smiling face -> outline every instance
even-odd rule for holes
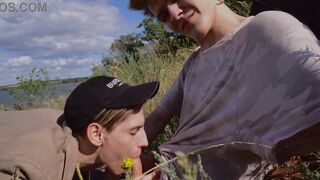
[[[127,157],[133,158],[137,158],[141,155],[141,151],[143,147],[147,147],[148,143],[144,129],[144,121],[145,121],[142,108],[140,108],[131,112],[124,118],[124,120],[114,126],[114,127],[110,132],[104,129],[102,133],[103,134],[102,139],[102,145],[98,155],[100,160],[110,168],[114,173],[119,174],[123,172],[121,167],[123,159]]]
[[[204,38],[213,27],[215,10],[216,8],[216,0],[149,0],[148,5],[149,9],[154,16],[172,30],[179,33],[183,34],[199,42]]]

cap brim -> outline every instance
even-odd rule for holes
[[[142,104],[145,102],[149,99],[155,96],[158,91],[159,87],[159,82],[155,81],[135,86],[131,86],[128,88],[122,93],[113,101],[104,106],[106,107],[105,108],[117,109],[129,107],[137,105]]]

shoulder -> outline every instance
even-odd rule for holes
[[[279,11],[267,11],[260,13],[254,17],[252,19],[248,25],[248,26],[250,30],[255,31],[254,34],[265,35],[286,35],[286,34],[307,29],[307,27],[305,26],[293,16],[287,13]]]
[[[27,134],[38,131],[45,128],[56,126],[56,122],[58,118],[62,113],[62,110],[48,109],[33,109],[35,110],[17,111],[8,111],[0,112],[0,151],[4,147],[6,143],[13,142],[19,138]]]
[[[32,109],[34,110],[14,111],[6,111],[0,112],[0,123],[1,127],[4,127],[8,129],[8,128],[14,130],[18,130],[25,133],[30,132],[44,128],[54,124],[56,124],[57,119],[63,114],[63,111],[55,109]],[[0,134],[2,135],[1,131]]]
[[[33,176],[34,177],[38,177],[42,176],[47,178],[30,178],[33,179],[52,179],[50,177],[56,176],[58,171],[60,167],[63,167],[62,163],[65,161],[65,151],[71,146],[70,143],[71,132],[61,128],[60,126],[56,125],[56,126],[48,128],[43,129],[38,131],[27,134],[7,144],[7,146],[0,151],[0,169],[6,169],[10,168],[10,171],[16,167],[21,167],[23,171]],[[69,158],[73,156],[72,153]]]
[[[302,23],[290,14],[284,12],[278,11],[266,11],[259,14],[252,18],[252,20],[248,23],[247,28],[247,32],[252,41],[259,41],[271,45],[275,47],[282,47],[290,49],[297,49],[304,48],[312,46],[317,46],[317,39],[307,26]]]
[[[284,26],[296,24],[302,25],[302,23],[294,17],[291,15],[285,12],[279,11],[265,11],[258,14],[253,18],[252,23],[256,25],[260,25],[260,24],[264,26],[269,25],[273,25]]]
[[[56,125],[29,133],[24,134],[24,135],[17,138],[6,143],[6,146],[1,148],[0,155],[0,161],[19,161],[32,163],[40,168],[40,167],[44,167],[50,163],[52,163],[47,161],[47,160],[52,158],[55,159],[68,136],[64,134],[63,130],[60,126]]]

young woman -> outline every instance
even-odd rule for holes
[[[42,109],[20,112],[0,112],[1,132],[2,137],[0,152],[0,180],[19,179],[42,180],[71,180],[75,173],[81,179],[82,175],[80,169],[92,169],[96,167],[106,166],[115,174],[119,174],[123,173],[122,164],[124,158],[131,158],[135,161],[134,168],[134,176],[141,175],[141,166],[139,157],[141,153],[141,148],[148,145],[144,129],[144,118],[142,105],[149,99],[153,97],[157,92],[159,86],[159,82],[152,82],[134,86],[130,86],[113,77],[99,76],[88,80],[76,87],[67,99],[63,115],[58,120],[58,125],[54,122],[52,117],[57,117],[59,111]],[[153,173],[144,177],[144,179],[152,179]]]
[[[174,31],[185,35],[197,41],[200,47],[196,49],[188,59],[179,75],[156,109],[151,113],[146,122],[146,131],[149,142],[153,141],[173,116],[179,117],[179,125],[174,135],[170,140],[159,147],[160,152],[168,156],[174,156],[175,151],[189,152],[217,144],[234,144],[202,152],[202,162],[205,169],[213,179],[236,179],[247,178],[260,179],[264,172],[259,171],[258,167],[265,167],[258,164],[264,159],[281,162],[294,154],[306,153],[320,148],[319,138],[320,120],[320,51],[319,42],[312,32],[303,24],[287,13],[276,11],[270,11],[246,18],[238,15],[231,11],[224,3],[217,0],[130,0],[131,8],[141,10],[163,22],[169,28]],[[230,142],[250,142],[246,144],[237,144]]]

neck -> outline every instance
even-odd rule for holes
[[[229,33],[235,30],[236,27],[240,25],[243,20],[246,18],[235,13],[224,4],[221,4],[216,6],[216,10],[212,12],[214,12],[214,18],[213,22],[212,27],[209,31],[202,39],[198,40],[199,45],[200,45],[202,50],[205,50],[209,48]]]
[[[78,139],[79,141],[79,147],[77,153],[77,162],[80,163],[81,167],[91,168],[92,167],[97,163],[97,159],[98,155],[97,156],[98,149],[97,147],[93,147],[93,145],[86,142],[82,140]]]

